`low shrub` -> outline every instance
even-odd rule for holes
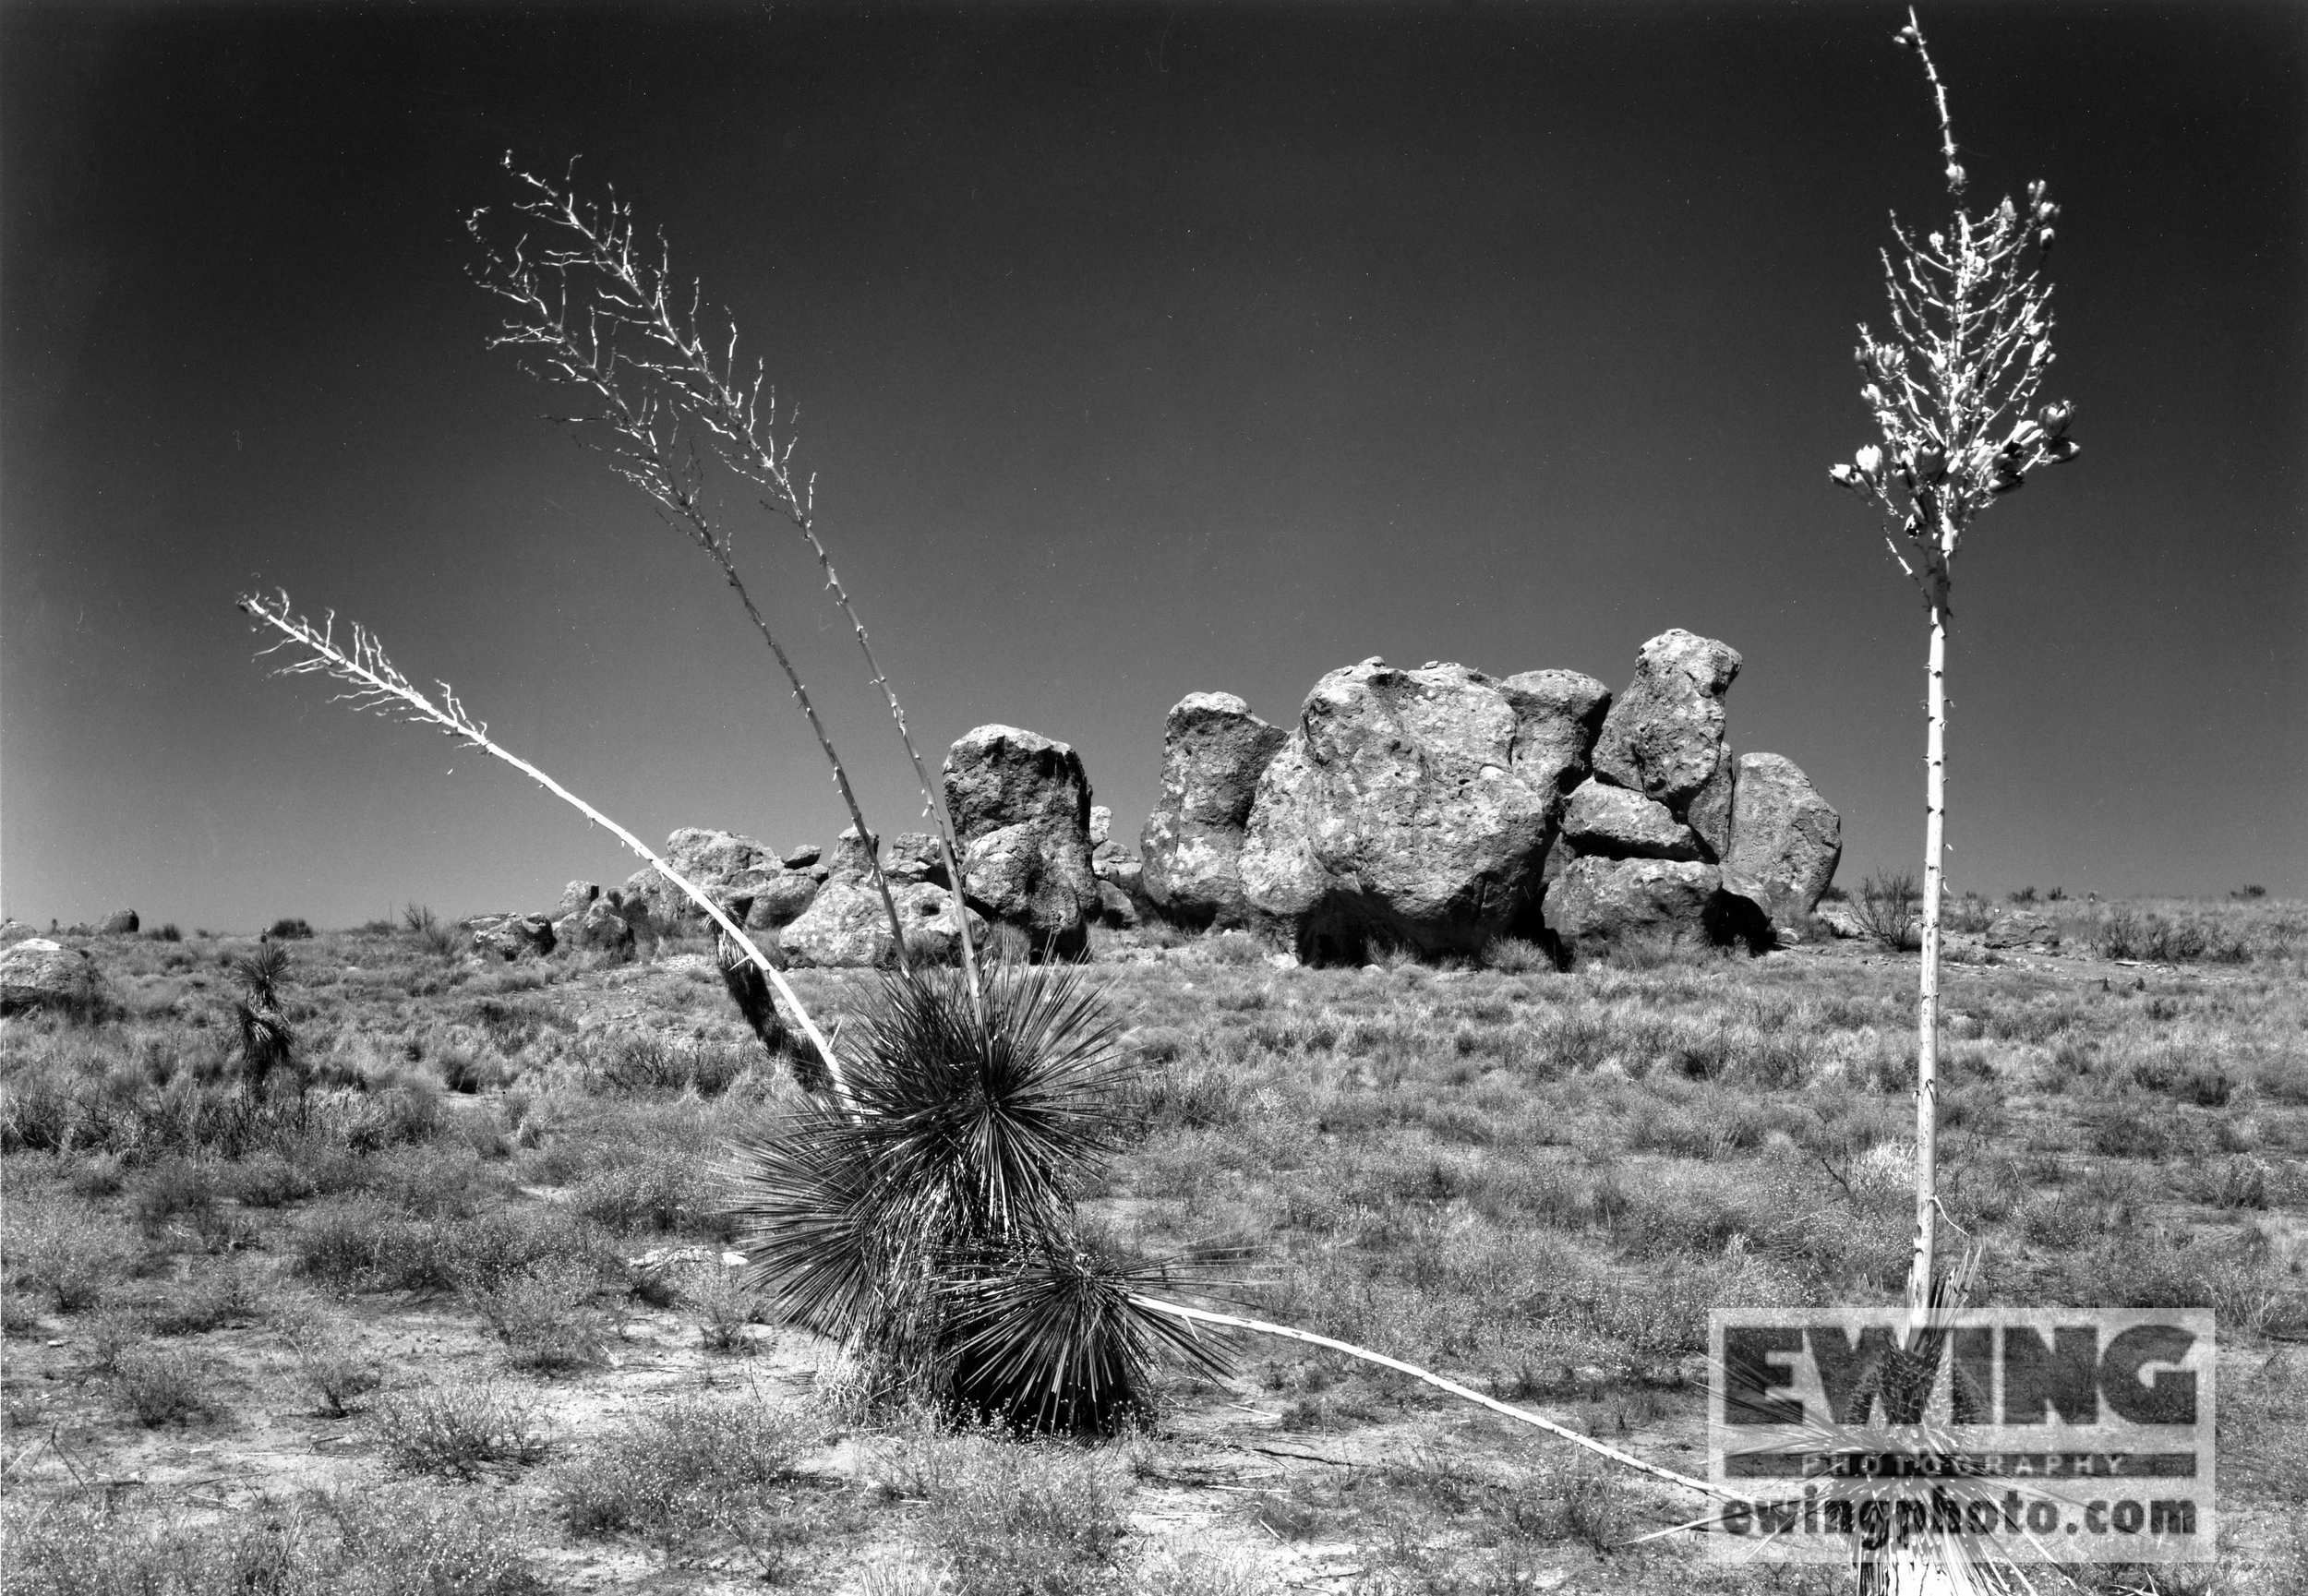
[[[103,1492],[77,1493],[42,1504],[12,1528],[7,1587],[13,1596],[194,1596],[230,1592],[256,1596],[321,1596],[346,1591],[364,1596],[543,1596],[547,1588],[523,1558],[513,1517],[487,1504],[423,1487],[390,1486],[309,1495],[198,1525],[137,1512]]]
[[[1117,1462],[1112,1456],[1064,1443],[1016,1440],[993,1432],[925,1426],[899,1439],[881,1462],[886,1490],[928,1500],[928,1530],[934,1545],[953,1558],[956,1596],[1004,1596],[1021,1590],[1062,1596],[1104,1589],[1128,1525]]]
[[[271,940],[310,940],[315,934],[309,923],[300,917],[284,917],[272,921],[264,935]]]
[[[735,1400],[691,1398],[678,1399],[601,1441],[584,1458],[562,1471],[555,1491],[559,1510],[571,1533],[586,1537],[628,1533],[642,1535],[671,1560],[686,1560],[730,1540],[753,1546],[787,1504],[787,1494],[775,1489],[792,1481],[795,1465],[817,1439],[812,1426],[793,1413],[773,1410],[751,1395]]]
[[[113,1377],[114,1391],[139,1423],[149,1428],[173,1422],[181,1423],[212,1416],[220,1410],[208,1390],[211,1375],[200,1360],[186,1349],[134,1345],[119,1353],[114,1362]]]
[[[476,1478],[483,1464],[528,1464],[541,1460],[550,1450],[542,1422],[531,1399],[496,1385],[465,1383],[428,1386],[413,1392],[389,1394],[376,1403],[377,1434],[389,1465],[403,1471],[461,1479]]]
[[[92,1205],[54,1191],[29,1190],[11,1193],[6,1206],[5,1251],[9,1278],[17,1287],[38,1294],[61,1313],[73,1314],[94,1306],[126,1271],[139,1251],[130,1232],[109,1214]]]
[[[1485,967],[1506,974],[1518,975],[1551,970],[1555,967],[1553,960],[1539,943],[1523,938],[1501,936],[1492,938],[1483,948],[1482,961]]]
[[[546,1373],[561,1373],[600,1362],[603,1334],[599,1314],[589,1305],[600,1281],[595,1270],[583,1260],[543,1259],[473,1291],[473,1302],[505,1346],[509,1362],[513,1367]]]

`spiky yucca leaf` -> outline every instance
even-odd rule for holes
[[[1138,1294],[1176,1284],[1169,1266],[1123,1258],[1095,1238],[1077,1236],[1065,1244],[1041,1248],[980,1278],[949,1282],[951,1386],[955,1401],[972,1411],[1040,1430],[1102,1433],[1148,1405],[1150,1374],[1167,1363],[1213,1377],[1226,1372],[1222,1348],[1184,1320],[1143,1305]]]

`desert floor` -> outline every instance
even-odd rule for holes
[[[1019,1441],[874,1407],[824,1344],[755,1319],[728,1266],[723,1151],[798,1101],[789,1075],[744,1030],[701,941],[657,943],[641,958],[487,963],[380,925],[295,942],[280,990],[316,1082],[303,1105],[248,1097],[222,960],[246,939],[92,938],[119,1005],[94,1023],[38,1014],[0,1022],[0,1135],[5,1135],[6,1589],[31,1591],[717,1590],[1232,1592],[1296,1590],[1701,1592],[1846,1589],[1844,1572],[1710,1563],[1679,1524],[1701,1503],[1388,1372],[1275,1340],[1240,1340],[1224,1384],[1178,1379],[1137,1431],[1102,1445]],[[1701,1473],[1706,1314],[1713,1306],[1893,1301],[1906,1269],[1916,955],[1827,940],[1754,958],[1683,952],[1558,973],[1512,944],[1484,965],[1316,969],[1278,964],[1247,937],[1105,934],[1093,963],[1134,1060],[1126,1145],[1083,1199],[1123,1241],[1154,1254],[1238,1248],[1216,1282],[1241,1310],[1404,1357],[1680,1470]],[[1950,1219],[1981,1249],[1976,1302],[2210,1306],[2219,1313],[2222,1562],[2202,1569],[2036,1568],[2036,1590],[2301,1592],[2308,1578],[2308,909],[2264,902],[2060,905],[2062,951],[1994,953],[1959,934],[1947,970],[1943,1174]],[[871,974],[804,971],[796,979],[825,1013],[871,1001]]]

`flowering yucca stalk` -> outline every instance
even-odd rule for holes
[[[796,529],[823,574],[824,588],[852,630],[917,776],[947,871],[971,1002],[982,1004],[954,830],[941,794],[911,737],[904,711],[815,526],[812,478],[795,467],[794,406],[781,409],[762,361],[742,371],[735,318],[705,311],[700,284],[675,279],[663,236],[651,246],[640,239],[630,203],[582,200],[571,183],[558,185],[516,168],[509,153],[503,164],[523,190],[511,210],[543,231],[547,243],[534,253],[526,237],[501,248],[488,244],[480,210],[468,218],[468,230],[484,252],[475,281],[512,306],[491,345],[532,350],[535,376],[591,394],[598,409],[556,418],[587,436],[602,436],[612,470],[642,489],[715,563],[775,657],[832,768],[833,780],[863,843],[890,922],[901,969],[908,964],[904,927],[848,774],[799,672],[748,592],[735,564],[733,537],[704,499],[699,447],[761,496],[761,506]]]
[[[1856,356],[1882,445],[1867,445],[1830,474],[1877,510],[1889,549],[1927,602],[1930,626],[1927,675],[1927,800],[1917,1063],[1915,1237],[1908,1288],[1910,1308],[1920,1314],[1932,1301],[1936,1223],[1938,1003],[1944,827],[1945,662],[1953,560],[1973,519],[1994,501],[2018,489],[2034,468],[2073,461],[2079,446],[2066,436],[2074,408],[2063,401],[2031,409],[2052,361],[2050,289],[2039,274],[2058,212],[2040,180],[2030,185],[2024,209],[2008,197],[1976,217],[1960,201],[1967,183],[1952,130],[1945,92],[1912,9],[1895,42],[1918,55],[1936,102],[1947,187],[1958,203],[1948,225],[1921,238],[1893,217],[1894,248],[1882,251],[1892,320],[1888,335],[1880,339],[1862,322]]]

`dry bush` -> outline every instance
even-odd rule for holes
[[[1014,1440],[992,1431],[947,1428],[921,1422],[893,1439],[877,1461],[886,1492],[928,1500],[927,1530],[932,1544],[953,1559],[955,1596],[1005,1596],[1019,1590],[1063,1596],[1105,1589],[1128,1527],[1121,1460],[1111,1449],[1095,1451],[1064,1443]]]
[[[108,1212],[51,1188],[10,1192],[6,1207],[6,1254],[9,1278],[16,1288],[36,1293],[61,1313],[77,1313],[94,1306],[123,1276],[140,1252],[131,1233]]]
[[[517,1272],[498,1278],[470,1292],[473,1303],[506,1347],[508,1362],[514,1367],[546,1373],[562,1373],[601,1362],[605,1331],[601,1317],[590,1303],[601,1282],[590,1262],[580,1259],[545,1259],[529,1264]]]
[[[732,1541],[761,1560],[781,1561],[775,1551],[808,1517],[796,1514],[791,1484],[798,1461],[817,1443],[816,1427],[801,1416],[770,1410],[756,1394],[734,1399],[680,1398],[596,1444],[584,1458],[561,1470],[554,1491],[564,1523],[579,1537],[634,1533],[653,1543],[669,1561],[687,1562]]]
[[[427,1386],[412,1392],[389,1394],[376,1402],[377,1434],[388,1463],[400,1470],[459,1479],[475,1479],[485,1463],[526,1464],[541,1460],[550,1449],[542,1420],[533,1400],[515,1390],[492,1384],[460,1383]]]
[[[1881,945],[1893,952],[1914,951],[1921,946],[1922,893],[1911,873],[1878,873],[1868,878],[1853,907],[1863,930]]]
[[[222,1410],[209,1388],[214,1376],[199,1358],[186,1349],[138,1344],[117,1353],[112,1374],[114,1392],[138,1422],[149,1428],[173,1422],[182,1423],[216,1415]]]

